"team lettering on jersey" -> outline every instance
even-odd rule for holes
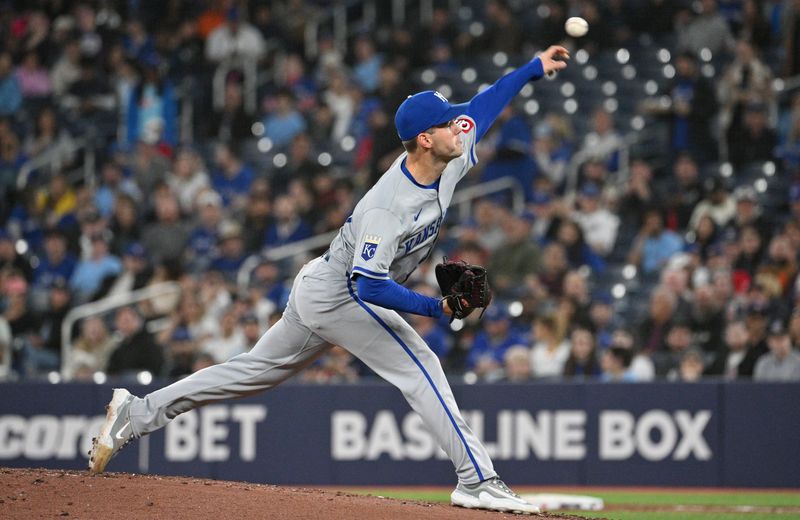
[[[435,238],[438,233],[439,227],[444,217],[440,217],[436,221],[429,224],[424,228],[404,241],[403,240],[404,254],[406,255],[413,251],[420,245],[424,243],[431,238]]]

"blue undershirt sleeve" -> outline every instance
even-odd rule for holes
[[[467,114],[475,121],[477,141],[483,137],[507,104],[515,97],[528,81],[537,80],[544,76],[543,64],[538,57],[502,77],[491,86],[473,97],[468,103]]]
[[[443,312],[440,300],[417,293],[404,287],[390,279],[376,279],[363,276],[358,276],[356,280],[358,295],[362,300],[388,309],[436,318],[441,317]]]

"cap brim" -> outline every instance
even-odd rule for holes
[[[439,117],[437,122],[432,125],[433,126],[448,122],[457,118],[467,113],[467,110],[469,103],[462,103],[460,104],[452,105]]]

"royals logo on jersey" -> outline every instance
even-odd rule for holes
[[[361,257],[366,261],[371,260],[375,255],[378,246],[381,241],[381,237],[373,235],[365,235],[364,245],[361,253]]]

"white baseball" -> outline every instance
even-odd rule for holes
[[[566,20],[565,25],[565,30],[568,35],[574,37],[582,37],[588,32],[589,28],[588,22],[584,19],[580,17],[571,17]]]

